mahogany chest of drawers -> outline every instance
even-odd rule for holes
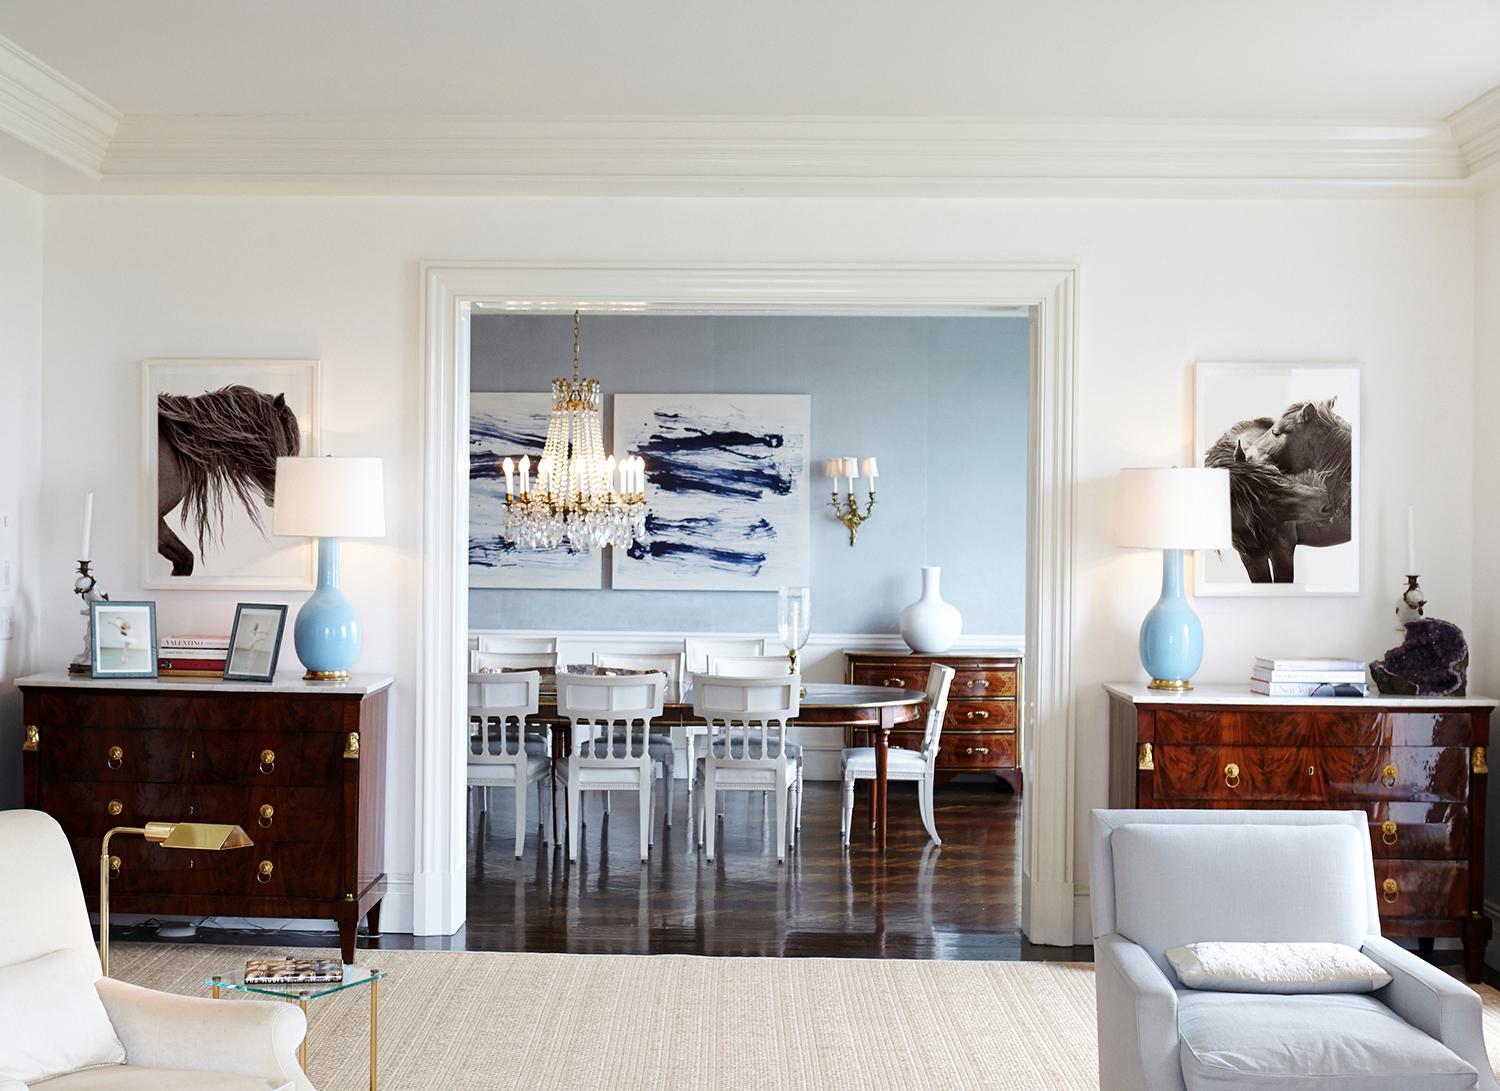
[[[215,916],[333,919],[338,924],[343,958],[353,962],[357,923],[368,914],[372,932],[378,932],[379,902],[385,891],[384,844],[385,741],[389,679],[359,678],[343,684],[291,682],[262,685],[176,679],[92,680],[53,674],[23,678],[25,805],[52,814],[72,843],[87,901],[97,910],[99,852],[102,835],[114,826],[141,826],[152,820],[238,824],[252,837],[254,847],[222,852],[168,850],[131,836],[112,840],[111,912],[186,917]]]
[[[1457,937],[1464,943],[1467,980],[1479,981],[1492,924],[1484,913],[1484,835],[1489,718],[1494,702],[1483,699],[1359,698],[1282,701],[1211,686],[1179,696],[1156,694],[1140,686],[1110,685],[1110,807],[1361,809],[1368,814],[1383,932],[1389,936],[1414,937],[1425,951],[1436,937]]]
[[[937,762],[937,778],[940,783],[960,773],[988,773],[1006,780],[1018,792],[1021,788],[1020,754],[1022,724],[1020,711],[1021,659],[1016,652],[927,655],[911,653],[845,651],[847,683],[925,690],[929,666],[936,662],[955,669]],[[891,746],[920,751],[923,738],[919,723],[912,730],[891,732]]]

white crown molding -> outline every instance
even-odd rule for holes
[[[379,117],[131,115],[123,120],[102,164],[107,185],[130,192],[191,186],[563,195],[797,195],[986,196],[1028,191],[1241,187],[1302,191],[1331,189],[1461,191],[1465,168],[1446,123],[1371,124],[1030,119],[1021,120],[720,117]]]
[[[101,177],[107,151],[122,117],[108,104],[9,41],[0,36],[0,130],[95,180]]]
[[[1467,174],[1474,178],[1477,188],[1486,189],[1500,182],[1500,165],[1500,87],[1496,87],[1454,113],[1447,121],[1460,153]]]

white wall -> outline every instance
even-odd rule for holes
[[[43,237],[44,198],[0,177],[0,533],[0,612],[11,612],[14,637],[0,643],[0,808],[19,806],[22,801],[20,777],[22,728],[20,699],[12,681],[29,670],[37,647],[37,527],[40,510],[39,423],[41,360]]]
[[[1333,652],[1370,656],[1390,645],[1405,505],[1415,502],[1423,520],[1424,584],[1438,613],[1471,626],[1473,498],[1474,209],[1471,200],[811,201],[56,197],[47,202],[43,488],[54,503],[47,513],[43,660],[52,667],[69,657],[76,634],[64,577],[78,523],[74,494],[96,489],[96,552],[104,586],[118,597],[136,593],[140,510],[138,359],[166,355],[321,356],[325,365],[325,451],[382,455],[387,460],[389,537],[346,546],[345,589],[367,622],[362,669],[395,672],[390,832],[393,871],[411,872],[414,628],[418,623],[417,529],[418,260],[455,259],[1078,261],[1081,271],[1077,648],[1079,879],[1086,873],[1082,815],[1105,801],[1106,735],[1101,681],[1139,676],[1135,630],[1157,593],[1158,560],[1111,547],[1106,489],[1118,467],[1190,460],[1192,360],[1359,360],[1364,369],[1364,591],[1356,597],[1310,601],[1216,599],[1199,603],[1209,640],[1203,680],[1243,679],[1253,654]],[[234,594],[157,594],[164,627],[224,624]]]
[[[1475,512],[1474,623],[1471,633],[1471,692],[1492,694],[1500,684],[1500,556],[1500,443],[1495,431],[1495,414],[1500,413],[1500,188],[1493,188],[1476,202],[1476,324],[1474,412],[1474,508]],[[1486,896],[1489,903],[1500,901],[1500,837],[1490,836],[1486,842]],[[1488,815],[1500,814],[1500,776],[1491,776]],[[1500,743],[1500,716],[1492,720],[1492,742]],[[1491,957],[1492,964],[1500,965],[1500,957]]]

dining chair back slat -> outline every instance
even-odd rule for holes
[[[688,637],[684,640],[685,676],[709,671],[709,659],[713,656],[759,656],[765,654],[766,639],[760,638],[710,638]]]
[[[788,657],[783,655],[755,655],[751,656],[710,656],[707,675],[766,678],[789,677],[790,661]]]

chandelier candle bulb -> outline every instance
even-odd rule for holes
[[[505,477],[507,503],[512,500],[514,493],[514,463],[512,458],[506,457],[502,462],[502,467]]]

